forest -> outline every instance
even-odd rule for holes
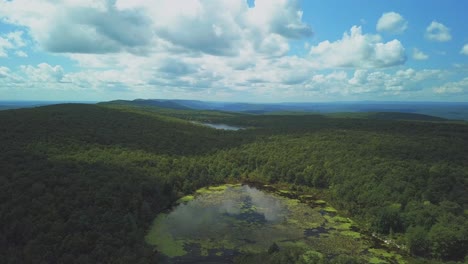
[[[0,259],[7,263],[158,263],[158,252],[145,243],[144,237],[154,218],[180,198],[202,187],[218,184],[251,182],[284,185],[293,190],[312,190],[319,193],[344,214],[359,222],[363,229],[401,245],[408,263],[462,263],[468,261],[468,123],[424,116],[384,113],[325,115],[289,112],[262,114],[254,114],[216,111],[166,108],[159,106],[128,104],[124,102],[92,104],[65,104],[0,111]],[[290,263],[293,252],[266,254],[243,259],[239,263],[258,263],[258,259],[273,258],[270,263]],[[216,130],[193,122],[233,124],[244,128],[238,131]],[[337,256],[330,263],[362,263],[359,259],[346,256]],[[310,263],[324,263],[312,259]]]

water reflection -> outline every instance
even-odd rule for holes
[[[220,124],[206,123],[201,123],[195,122],[195,123],[210,127],[215,129],[224,130],[236,131],[244,129],[245,128],[233,126],[224,124]]]
[[[215,234],[233,226],[233,220],[241,221],[252,224],[255,223],[259,224],[278,223],[284,220],[286,211],[286,207],[283,202],[276,197],[247,186],[240,187],[228,187],[222,194],[216,193],[211,193],[200,195],[194,200],[178,206],[169,214],[165,220],[166,224],[170,229],[172,234],[178,236],[193,236],[197,234],[202,234],[206,236],[210,234]]]

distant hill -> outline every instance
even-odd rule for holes
[[[331,117],[350,118],[364,118],[369,119],[392,120],[397,120],[418,121],[435,121],[433,122],[450,121],[447,119],[428,115],[413,113],[389,112],[369,112],[353,113],[348,112],[344,113],[333,113],[326,115]]]
[[[144,106],[148,106],[164,108],[173,109],[185,110],[192,109],[176,102],[171,100],[145,99],[137,99],[132,101],[121,100],[111,101],[108,103],[115,104],[129,105]]]
[[[443,121],[443,119],[458,120],[463,120],[468,121],[468,103],[416,102],[327,102],[305,103],[253,103],[231,102],[202,101],[198,100],[166,99],[136,99],[134,100],[117,100],[99,103],[125,106],[146,107],[150,107],[163,109],[182,110],[216,111],[238,113],[254,114],[258,115],[274,113],[303,114],[313,113],[341,115],[344,113],[358,113],[352,117],[361,117],[383,119],[427,120],[436,121]],[[63,101],[0,101],[0,110],[14,109],[35,107],[54,104],[67,103]],[[398,113],[415,114],[412,116],[392,115],[389,113]],[[371,116],[366,113],[380,113],[383,112],[387,113]],[[93,104],[97,102],[70,102],[73,103],[82,103]],[[365,113],[361,116],[359,113]],[[432,118],[426,116],[438,117]]]
[[[16,109],[25,108],[29,108],[42,106],[58,104],[69,103],[77,103],[90,104],[94,104],[97,102],[89,101],[0,101],[0,110]]]
[[[428,115],[413,113],[388,112],[379,112],[377,113],[371,113],[369,114],[369,118],[383,119],[388,120],[405,120],[424,121],[447,121],[447,119]]]
[[[146,100],[140,99],[130,101],[123,100],[107,102],[107,103],[132,105],[137,106],[150,106],[170,109],[189,110],[210,110],[256,114],[276,113],[280,112],[311,113],[319,113],[323,114],[348,112],[351,113],[385,112],[386,114],[373,115],[368,118],[391,119],[398,119],[415,120],[423,120],[442,121],[443,119],[462,120],[468,120],[468,103],[452,103],[430,102],[339,102],[317,103],[248,103],[226,102],[218,102],[191,100],[186,100],[172,99],[168,100],[164,99],[150,99]],[[413,116],[392,115],[388,113],[402,113],[413,114]],[[438,117],[442,119],[426,117],[428,116]]]

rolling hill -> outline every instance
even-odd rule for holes
[[[380,112],[417,114],[428,115],[446,119],[459,120],[468,120],[468,103],[417,102],[340,102],[312,103],[247,103],[225,102],[213,102],[192,100],[162,99],[137,99],[132,101],[121,100],[108,102],[114,103],[138,106],[151,106],[175,109],[210,110],[229,112],[238,112],[256,114],[262,114],[276,112],[322,113],[323,114],[348,112],[357,113]]]

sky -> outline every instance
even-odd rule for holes
[[[468,102],[468,1],[460,0],[193,0],[0,0],[0,100],[46,100],[99,101],[142,98],[191,99],[218,101],[264,102],[394,101],[425,101]]]

